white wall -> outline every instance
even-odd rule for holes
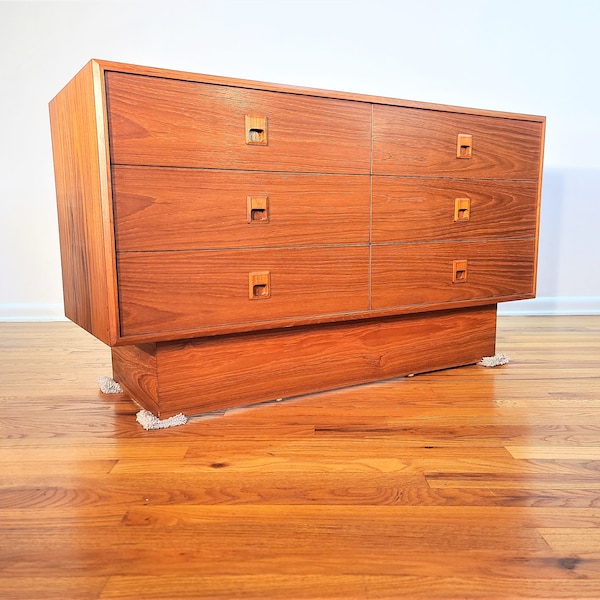
[[[467,106],[546,115],[548,119],[537,300],[502,305],[504,312],[600,312],[600,143],[600,84],[598,60],[600,56],[600,3],[595,0],[351,0],[165,0],[0,2],[0,219],[0,320],[59,318],[62,314],[62,295],[47,103],[91,57],[204,73]]]

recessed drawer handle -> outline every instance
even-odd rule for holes
[[[465,221],[469,221],[471,214],[471,202],[470,198],[455,198],[454,217],[454,222]]]
[[[251,145],[267,145],[267,116],[245,115],[245,128],[246,144]]]
[[[467,281],[468,267],[468,260],[453,260],[453,283],[463,283]]]
[[[269,201],[267,196],[247,196],[247,222],[250,224],[254,224],[269,223]]]
[[[459,133],[457,137],[457,158],[462,159],[471,159],[473,150],[473,140],[471,134],[465,134]]]
[[[271,293],[270,276],[270,271],[262,271],[258,272],[249,272],[249,299],[265,299],[270,298]]]

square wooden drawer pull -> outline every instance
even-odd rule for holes
[[[270,276],[270,271],[262,271],[258,272],[249,272],[249,299],[265,299],[270,298],[271,293]]]
[[[269,223],[269,201],[267,196],[247,196],[247,222],[251,224]]]
[[[246,144],[251,145],[267,145],[267,116],[245,115],[245,126]]]
[[[471,202],[470,198],[456,198],[455,200],[454,221],[457,222],[462,221],[466,221],[470,220],[470,210]]]
[[[453,260],[453,283],[462,283],[467,281],[468,267],[468,260]]]
[[[471,159],[473,150],[473,140],[471,134],[465,134],[459,133],[457,137],[457,158],[462,159]]]

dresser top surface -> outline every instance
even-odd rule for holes
[[[93,59],[89,62],[102,73],[106,71],[111,71],[152,77],[156,77],[201,83],[229,86],[259,90],[345,100],[411,108],[477,115],[545,123],[546,118],[543,116],[456,106],[363,94],[272,83],[174,70],[143,66],[97,59]]]

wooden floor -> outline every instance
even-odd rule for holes
[[[97,377],[110,374],[110,351],[71,323],[0,323],[0,597],[4,599],[185,599],[189,598],[256,599],[380,598],[443,599],[600,598],[600,317],[500,317],[497,350],[509,354],[511,364],[493,369],[473,366],[255,406],[192,419],[185,427],[147,432],[135,422],[136,407],[124,395],[104,396],[97,389]]]

